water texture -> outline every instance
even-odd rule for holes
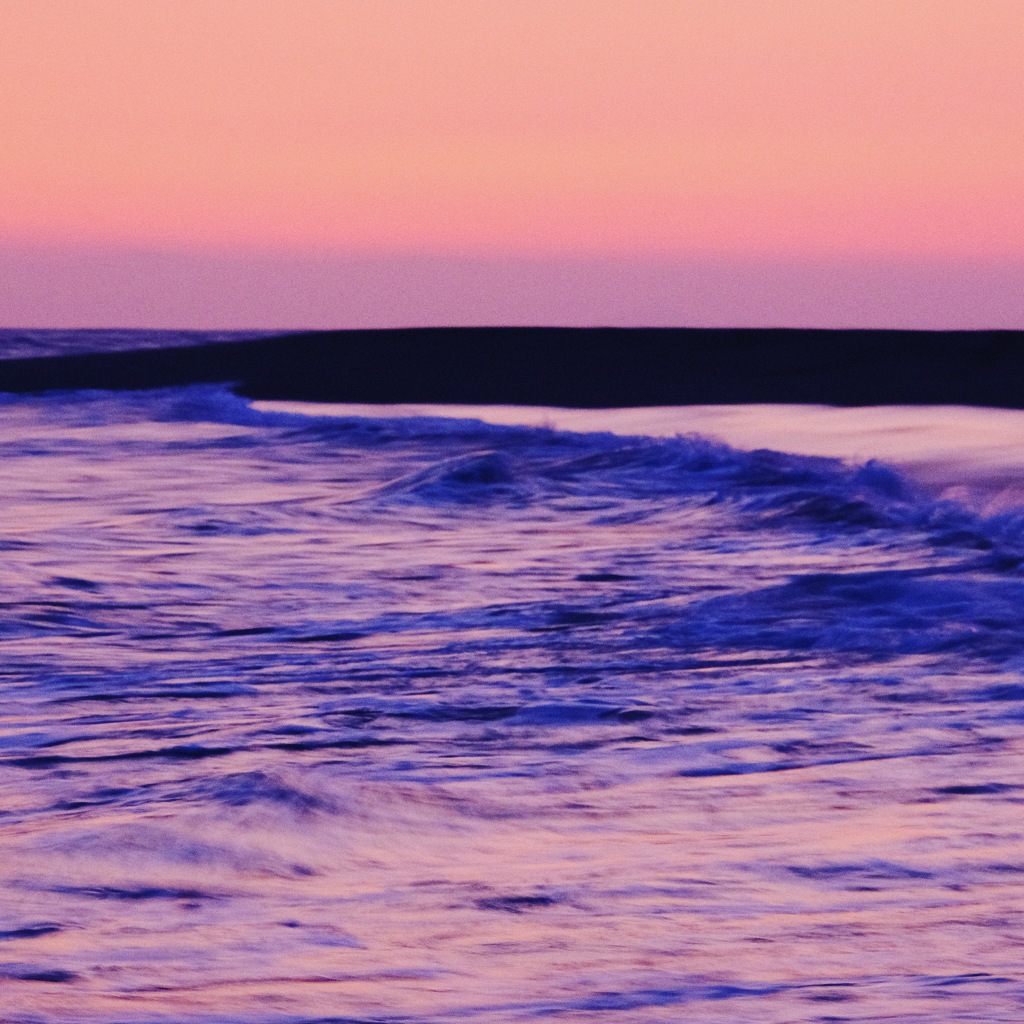
[[[3,1022],[218,1022],[805,1021],[1020,1021],[1024,1016],[1024,833],[1020,766],[1024,734],[1024,530],[1012,510],[987,518],[929,498],[884,466],[730,448],[701,438],[628,438],[439,418],[331,417],[260,411],[219,386],[151,392],[53,394],[0,399],[0,1017]]]

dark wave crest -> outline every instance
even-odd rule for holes
[[[232,332],[0,332],[0,390],[20,392],[61,390],[157,388],[202,383],[233,383],[247,397],[323,401],[541,405],[585,408],[766,402],[847,405],[955,404],[1022,408],[1024,397],[1018,383],[1024,374],[1024,331],[952,332],[842,330],[484,327],[316,332],[254,337]]]

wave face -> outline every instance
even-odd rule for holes
[[[606,1020],[627,1021],[1020,1020],[1021,751],[1024,733],[1022,520],[1010,512],[988,520],[925,498],[885,467],[729,448],[700,438],[629,438],[431,418],[325,418],[259,411],[218,386],[12,397],[0,400],[3,506],[0,641],[0,1018],[36,1022],[234,1022]]]

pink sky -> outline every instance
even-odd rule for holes
[[[1024,3],[1017,0],[187,0],[0,0],[0,324],[342,326],[402,322],[723,322],[735,322],[1024,327]],[[310,265],[319,284],[302,283]]]

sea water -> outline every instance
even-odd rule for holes
[[[373,415],[248,403],[221,386],[0,397],[0,1017],[3,1022],[284,1022],[733,1021],[1020,1021],[1024,1016],[1024,789],[1020,770],[1024,748],[1024,526],[1014,509],[968,510],[884,465],[729,446],[702,436],[661,437],[484,422],[461,415]]]

